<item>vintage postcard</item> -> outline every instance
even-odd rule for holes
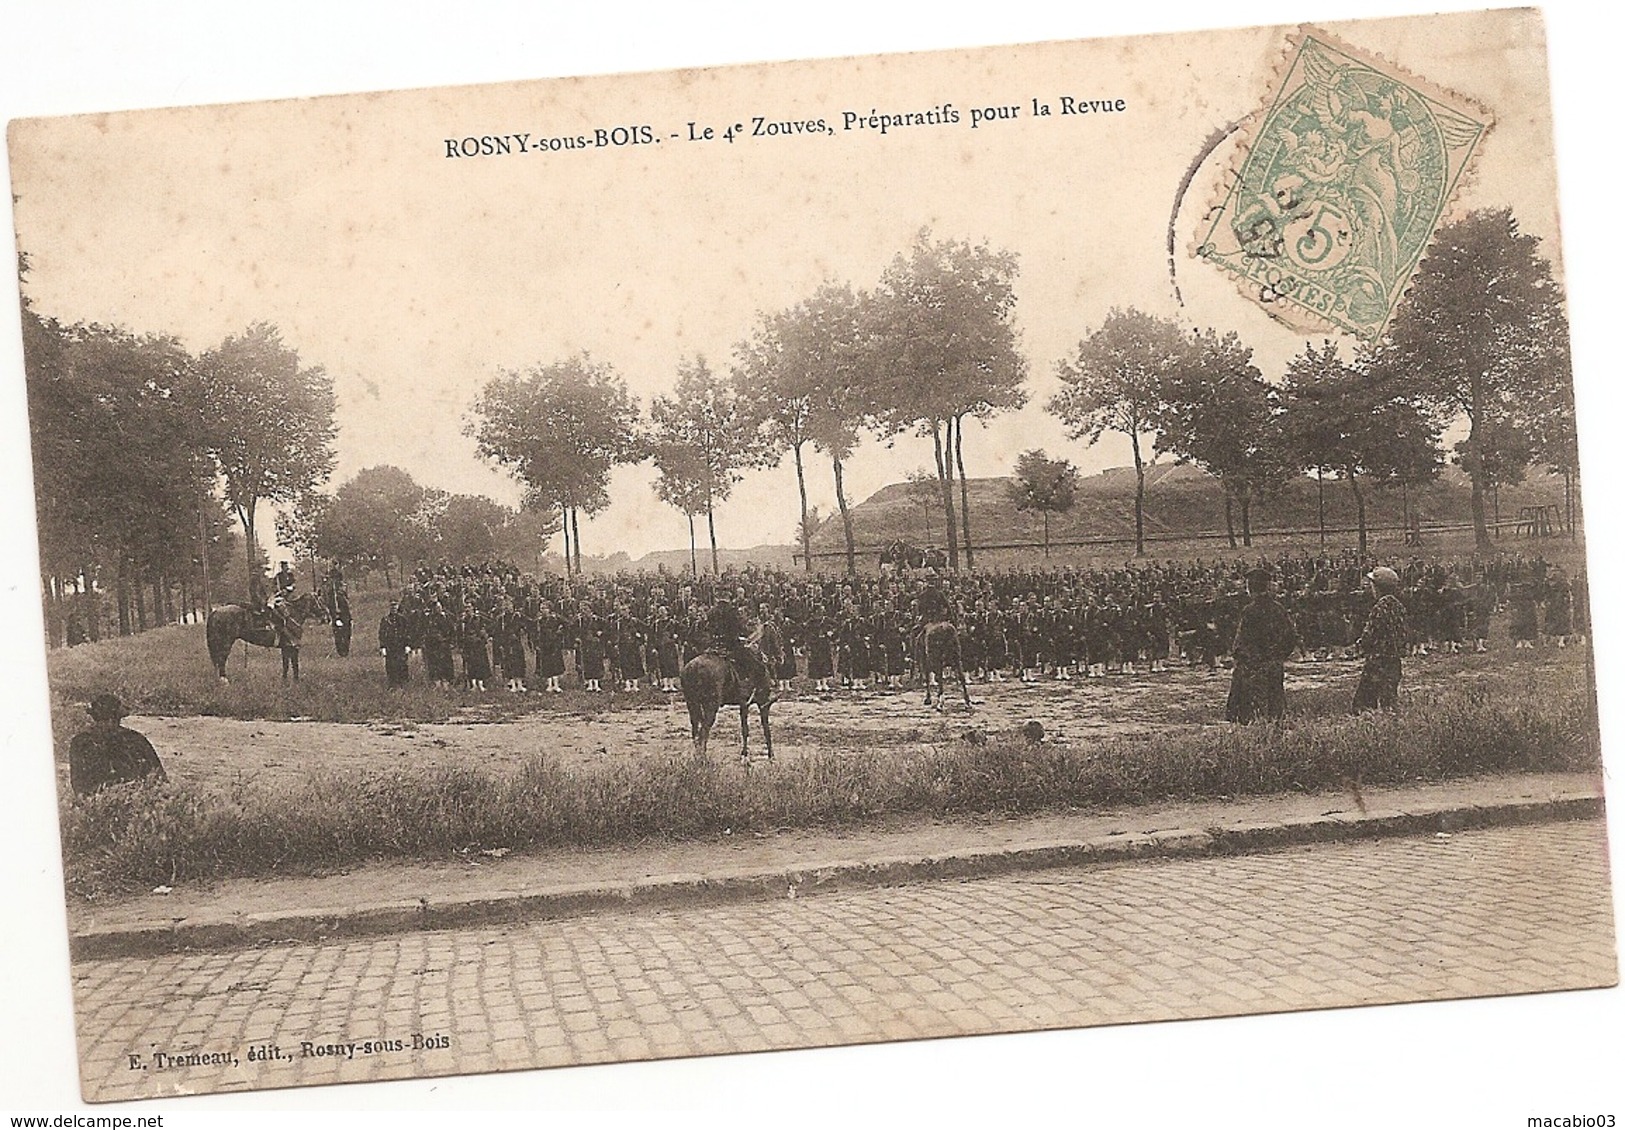
[[[80,1094],[97,1103],[1600,988],[1618,983],[1567,282],[1543,18],[1526,8],[17,119],[7,127],[29,446],[53,748],[17,751],[55,774]]]

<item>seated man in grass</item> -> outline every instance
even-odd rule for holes
[[[76,795],[88,796],[106,787],[137,781],[152,775],[160,781],[168,779],[153,747],[143,735],[120,725],[125,712],[121,701],[113,694],[98,694],[87,707],[93,725],[72,738],[69,749],[70,783]]]

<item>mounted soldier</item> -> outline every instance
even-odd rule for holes
[[[711,641],[711,650],[727,658],[733,665],[742,685],[749,686],[771,685],[771,677],[766,661],[749,642],[749,634],[742,615],[733,601],[724,596],[716,602],[706,616],[706,629]]]

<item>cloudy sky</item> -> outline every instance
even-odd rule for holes
[[[1114,306],[1132,306],[1241,331],[1272,379],[1304,341],[1238,297],[1228,282],[1180,255],[1184,310],[1175,306],[1164,244],[1178,183],[1206,137],[1258,108],[1286,43],[1279,28],[678,72],[24,121],[9,136],[18,232],[32,265],[28,292],[44,313],[175,335],[198,351],[260,319],[275,323],[305,359],[333,375],[339,403],[337,484],[368,465],[394,463],[426,485],[517,502],[517,484],[478,458],[462,427],[475,392],[496,373],[586,352],[615,366],[643,401],[670,389],[680,360],[698,354],[723,367],[759,313],[792,305],[827,278],[869,288],[920,228],[1017,252],[1020,262],[1017,316],[1031,375],[1029,408],[966,432],[970,475],[1008,474],[1018,451],[1039,445],[1093,470],[1128,462],[1127,440],[1109,436],[1092,450],[1071,442],[1042,406],[1056,386],[1055,365]],[[1528,232],[1556,235],[1547,83],[1539,22],[1528,13],[1329,25],[1352,43],[1488,106],[1498,119],[1461,206],[1512,204]],[[685,543],[684,519],[655,499],[649,466],[616,471],[610,508],[582,530],[588,551],[638,553]],[[794,478],[789,464],[749,476],[718,516],[720,540],[732,547],[793,540]],[[931,461],[930,442],[905,437],[888,446],[871,439],[852,460],[847,487],[855,500]],[[755,119],[825,121],[832,133],[689,141],[690,128],[722,130]],[[953,105],[958,125],[847,129],[848,116],[930,110]],[[647,125],[649,144],[539,151],[537,141]],[[448,158],[447,139],[527,134],[526,155]],[[1182,252],[1227,150],[1207,164],[1180,219]],[[1060,98],[1125,100],[1124,113],[1063,115]],[[835,505],[828,464],[813,464],[811,500],[827,512]],[[1016,118],[971,127],[973,109],[1018,106]],[[1034,98],[1056,113],[1035,118]]]

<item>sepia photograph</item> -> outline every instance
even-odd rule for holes
[[[1610,384],[1584,343],[1611,285],[1569,202],[1567,108],[1588,98],[1548,48],[1571,14],[1506,9],[1429,14],[1194,12],[1162,24],[1034,25],[1034,34],[815,41],[740,39],[716,55],[629,44],[579,68],[360,67],[301,80],[8,109],[6,146],[20,313],[5,356],[16,450],[11,555],[13,831],[37,997],[8,1011],[40,1017],[33,1104],[135,1111],[413,1105],[714,1105],[742,1084],[746,1110],[807,1087],[894,1107],[931,1080],[987,1072],[977,1097],[1055,1103],[1079,1057],[1119,1085],[1114,1118],[1156,1109],[1159,1075],[1250,1081],[1249,1045],[1313,1067],[1256,1082],[1274,1102],[1383,1065],[1401,1089],[1339,1108],[1362,1125],[1432,1079],[1416,1045],[1510,1089],[1471,1085],[1510,1124],[1610,1113],[1600,1051],[1618,1020],[1618,956],[1604,789],[1611,742]]]

